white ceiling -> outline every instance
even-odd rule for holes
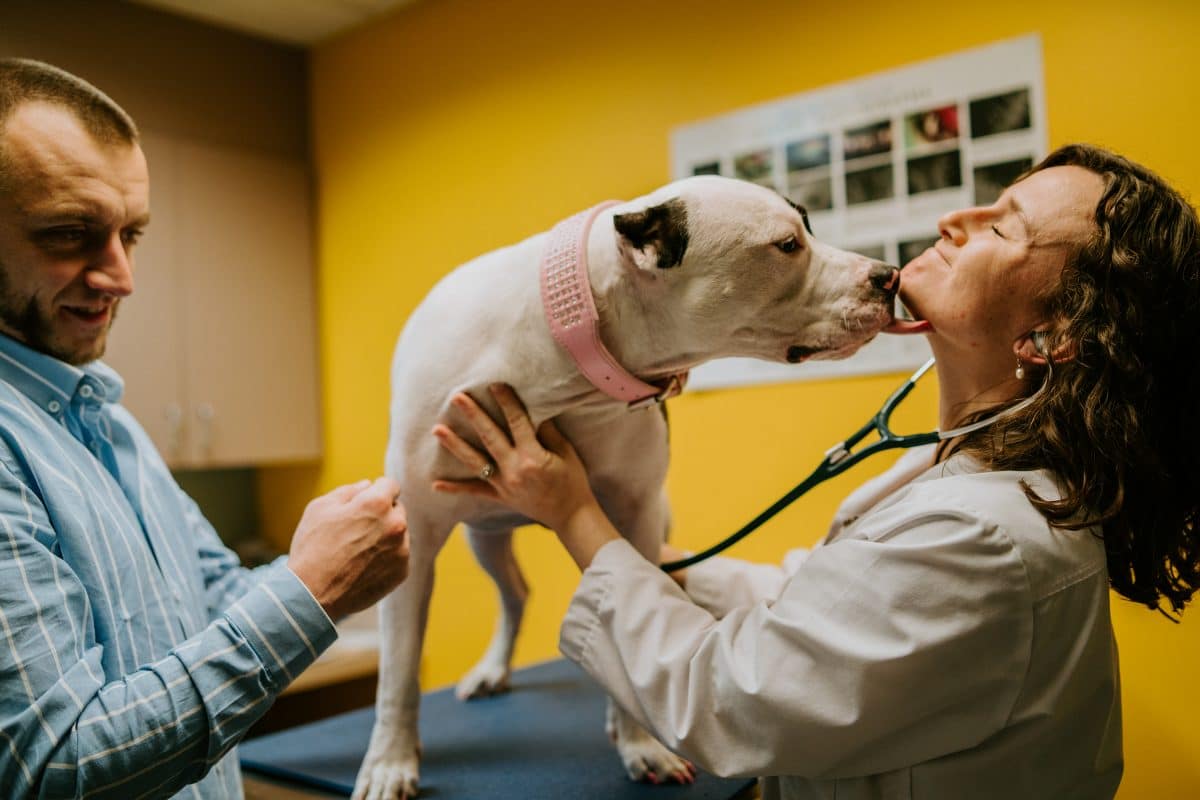
[[[137,3],[289,44],[308,46],[414,0],[131,0]]]

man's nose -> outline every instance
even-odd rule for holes
[[[87,273],[87,285],[94,290],[118,297],[125,297],[133,293],[134,288],[132,256],[120,234],[116,233],[109,238]]]
[[[880,262],[873,262],[870,268],[869,279],[874,287],[888,294],[895,294],[899,287],[900,279],[900,270],[896,267]]]

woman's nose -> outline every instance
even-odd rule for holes
[[[957,246],[962,246],[966,242],[968,220],[971,209],[963,209],[944,214],[938,221],[939,235]]]

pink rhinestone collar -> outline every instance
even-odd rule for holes
[[[637,408],[661,402],[680,393],[687,379],[687,372],[670,376],[661,387],[642,381],[620,366],[600,339],[597,313],[589,282],[586,255],[587,236],[592,223],[599,213],[615,205],[617,201],[607,201],[558,223],[550,232],[548,243],[541,262],[540,279],[544,313],[556,341],[569,352],[580,370],[594,386],[606,394]]]

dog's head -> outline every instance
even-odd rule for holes
[[[653,309],[684,351],[703,357],[743,356],[790,362],[847,357],[872,338],[892,320],[894,298],[900,282],[897,268],[819,242],[812,236],[805,211],[766,187],[718,176],[700,176],[677,181],[619,210],[612,218],[621,262],[654,300]]]

